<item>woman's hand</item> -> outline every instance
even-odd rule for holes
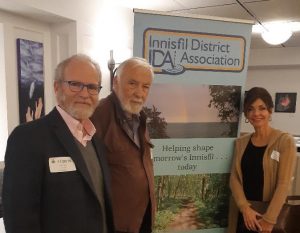
[[[265,219],[261,219],[258,221],[262,228],[262,230],[258,232],[263,233],[271,233],[274,226],[274,224],[269,223],[264,220]]]
[[[246,206],[242,211],[244,222],[245,225],[248,230],[256,231],[260,231],[259,232],[262,230],[262,227],[258,218],[261,217],[261,214],[260,214],[254,210],[249,206]]]

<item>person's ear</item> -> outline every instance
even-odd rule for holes
[[[54,92],[57,93],[59,88],[59,84],[60,85],[58,81],[54,81]]]
[[[114,76],[113,81],[113,89],[114,91],[117,85],[118,87],[118,83],[119,81],[117,76]]]

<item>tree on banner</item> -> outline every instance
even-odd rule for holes
[[[161,138],[169,138],[166,131],[167,125],[167,123],[163,117],[160,117],[161,114],[155,106],[152,106],[152,109],[147,107],[144,107],[143,109],[148,119],[147,122],[148,127],[149,131],[150,138],[154,139]]]
[[[240,87],[236,86],[228,86],[210,85],[209,88],[212,99],[210,101],[208,107],[212,107],[216,108],[219,112],[218,116],[221,120],[223,122],[237,122],[238,120],[239,115],[240,111],[240,102],[241,94]],[[236,124],[230,124],[230,131],[226,132],[226,136],[231,137],[236,137],[237,129],[238,125]]]

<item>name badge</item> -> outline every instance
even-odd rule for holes
[[[49,160],[49,168],[51,173],[65,172],[76,171],[76,169],[75,165],[73,161],[70,157],[50,157]]]
[[[271,154],[271,158],[277,161],[278,163],[280,158],[280,153],[278,151],[274,150],[273,151]]]

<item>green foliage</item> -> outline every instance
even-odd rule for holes
[[[197,199],[198,200],[194,200],[196,201],[194,202],[196,207],[199,209],[204,209],[205,207],[205,205],[201,200]]]
[[[195,203],[199,210],[199,217],[203,222],[206,226],[206,228],[223,227],[227,227],[228,213],[229,197],[230,193],[228,185],[229,174],[216,174],[212,174],[210,178],[209,186],[209,190],[214,190],[214,192],[210,191],[204,203],[198,199]]]
[[[179,200],[172,198],[165,198],[167,199],[163,200],[160,209],[157,211],[155,225],[155,230],[157,231],[166,229],[167,226],[180,210],[181,204],[181,200]]]
[[[161,210],[169,210],[173,213],[177,213],[179,210],[181,206],[182,201],[181,199],[167,198],[165,199],[164,199],[161,205]]]
[[[217,109],[219,111],[218,116],[220,118],[221,122],[234,122],[238,121],[238,119],[240,112],[241,87],[239,86],[232,86],[210,85],[209,88],[212,99],[210,101],[208,107],[213,107]],[[230,124],[230,132],[225,135],[226,136],[236,136],[237,128],[237,124]]]
[[[157,226],[160,229],[164,229],[163,227],[168,225],[172,220],[176,213],[180,212],[182,208],[184,208],[185,203],[193,203],[198,211],[198,215],[197,220],[201,229],[205,229],[219,227],[226,227],[227,225],[228,206],[229,196],[229,190],[228,186],[229,174],[197,174],[193,175],[183,175],[177,176],[173,175],[165,176],[156,176],[155,179],[156,192],[158,205]],[[171,213],[173,214],[171,218]]]
[[[219,112],[218,116],[221,120],[223,122],[227,122],[231,121],[236,120],[239,114],[240,103],[241,89],[239,86],[227,86],[211,85],[210,87],[209,85],[210,94],[212,98],[208,106],[210,107],[214,106],[215,108],[219,110]]]
[[[168,210],[164,210],[162,211],[158,211],[156,215],[155,227],[155,231],[160,231],[166,229],[167,226],[174,217],[175,215],[172,211]]]
[[[204,228],[224,227],[228,226],[227,225],[228,217],[228,199],[225,200],[227,201],[222,200],[218,200],[210,201],[206,203],[204,208],[199,208],[199,217],[205,225],[206,227]]]
[[[153,105],[152,108],[150,108],[144,107],[143,109],[148,119],[147,120],[147,124],[149,131],[150,138],[156,139],[159,138],[169,138],[166,131],[167,125],[167,123],[163,117],[160,117],[161,113],[162,112],[159,112],[157,108]]]

